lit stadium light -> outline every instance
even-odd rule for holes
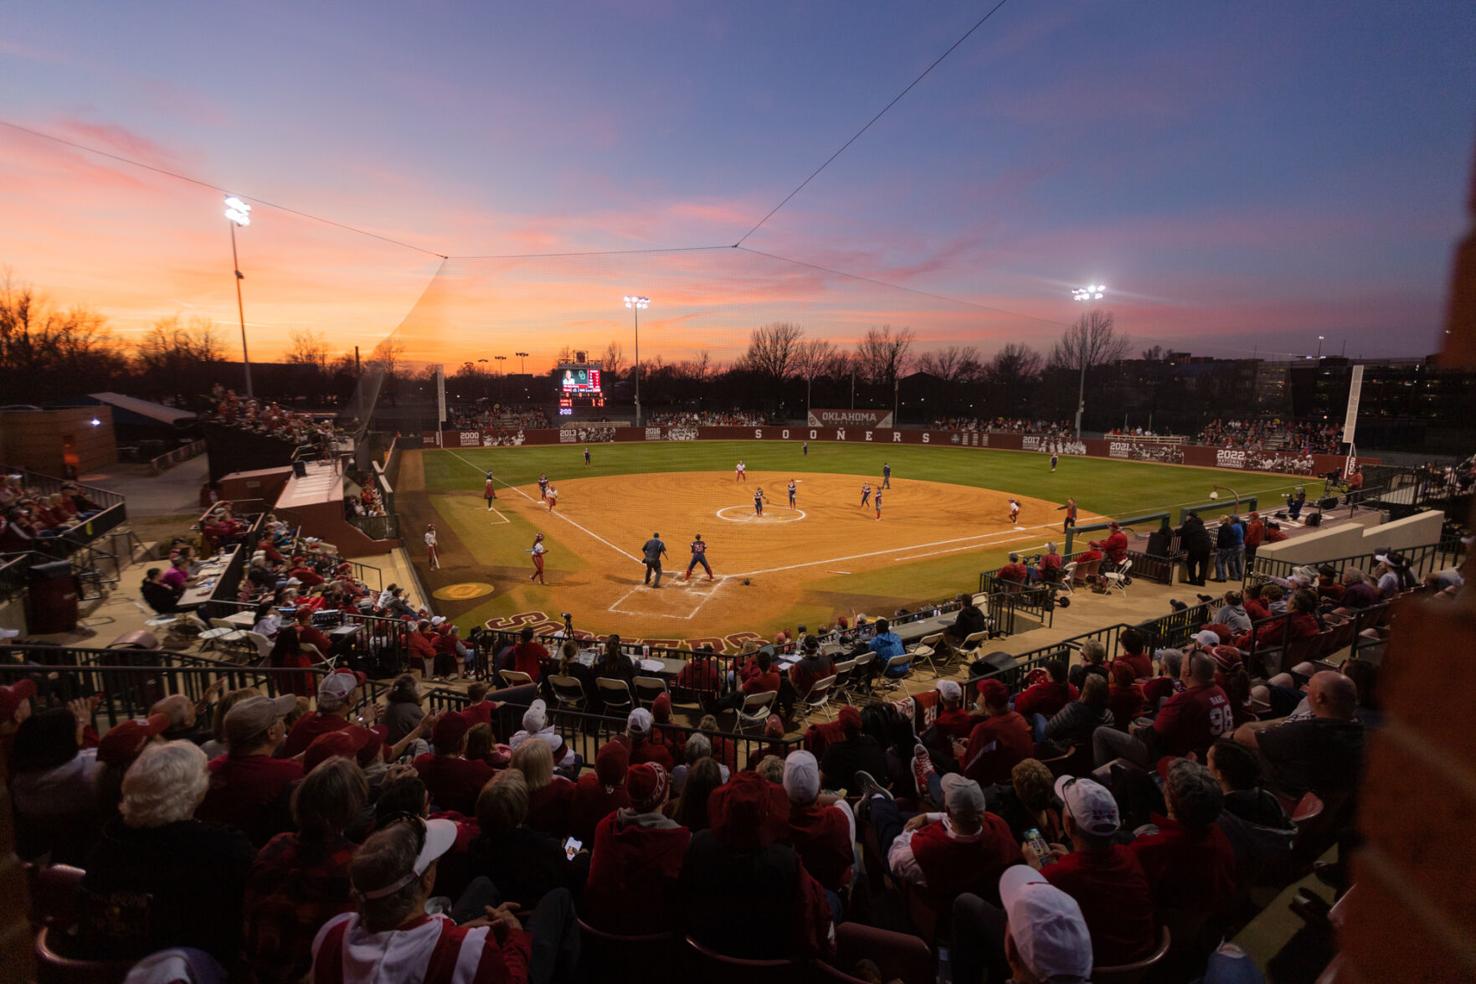
[[[236,196],[228,196],[225,200],[225,217],[237,226],[250,226],[252,206]]]
[[[1103,299],[1106,288],[1103,284],[1089,284],[1087,286],[1073,289],[1072,292],[1073,299],[1079,302],[1083,302]]]
[[[642,425],[642,415],[640,399],[640,375],[639,334],[639,311],[647,309],[650,304],[650,297],[635,295],[626,295],[623,302],[627,308],[632,310],[634,322],[635,356],[633,369],[634,373],[634,396],[636,423],[637,428]]]
[[[644,296],[630,296],[628,295],[624,297],[624,304],[628,309],[643,310],[649,307],[650,299]]]

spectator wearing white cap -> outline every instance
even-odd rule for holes
[[[570,768],[578,764],[578,758],[549,721],[546,702],[541,699],[535,699],[524,713],[522,720],[523,729],[513,734],[509,741],[509,747],[515,751],[524,743],[531,740],[543,742],[549,746],[556,766],[560,768]]]
[[[643,762],[654,762],[661,765],[668,774],[675,768],[671,750],[653,733],[654,717],[649,709],[642,707],[638,707],[629,712],[625,739],[630,745],[630,765],[634,766]]]
[[[1093,952],[1089,931],[1077,902],[1030,867],[1016,864],[1003,872],[998,883],[999,907],[974,894],[962,894],[954,905],[952,969],[954,984],[974,984],[1007,980],[1017,984],[1083,984],[1091,979]]]
[[[979,720],[965,707],[962,687],[956,680],[942,679],[937,682],[936,687],[940,701],[940,708],[933,726],[939,735],[966,740]],[[942,744],[944,749],[948,750],[951,742],[945,740]]]
[[[1119,808],[1109,789],[1090,779],[1062,776],[1055,781],[1055,791],[1064,806],[1062,819],[1073,849],[1052,843],[1050,859],[1038,859],[1028,848],[1023,852],[1026,861],[1039,870],[1046,880],[1072,897],[1080,907],[1092,939],[1092,951],[1097,964],[1111,966],[1137,961],[1153,950],[1157,939],[1151,890],[1141,865],[1130,849],[1113,841],[1120,828]]]
[[[340,669],[324,676],[318,681],[316,711],[300,718],[293,726],[284,745],[283,754],[290,758],[304,751],[317,738],[323,734],[349,727],[355,701],[354,697],[359,686],[364,682],[360,675],[347,669]],[[365,724],[373,724],[373,702],[366,704]]]
[[[833,792],[822,792],[819,763],[810,751],[796,750],[785,758],[782,784],[790,804],[788,820],[789,842],[799,855],[807,871],[825,888],[836,922],[841,920],[840,893],[850,881],[854,862],[855,817],[846,801]]]

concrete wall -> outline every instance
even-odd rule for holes
[[[89,406],[39,411],[7,411],[0,414],[0,462],[56,477],[75,477],[116,463],[117,455],[111,408],[106,406]],[[96,427],[90,422],[94,419],[100,421]]]
[[[1302,534],[1282,542],[1261,547],[1256,555],[1298,564],[1315,564],[1324,560],[1371,553],[1378,548],[1406,549],[1440,542],[1444,515],[1437,511],[1426,511],[1406,518],[1378,525],[1367,526],[1358,521],[1343,521],[1335,525]]]
[[[1363,534],[1363,549],[1353,553],[1370,552],[1378,548],[1389,547],[1398,550],[1439,542],[1443,528],[1444,514],[1438,511],[1429,510],[1405,518],[1366,529]]]

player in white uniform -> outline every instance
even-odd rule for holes
[[[1009,501],[1009,523],[1015,524],[1018,518],[1021,506],[1017,499],[1011,498]]]
[[[554,510],[557,504],[558,494],[558,490],[551,486],[545,491],[545,497],[550,513]]]
[[[868,504],[872,494],[872,488],[870,483],[862,483],[860,505],[864,509]]]
[[[530,550],[532,557],[534,569],[530,576],[529,581],[536,581],[541,584],[546,584],[544,577],[544,561],[546,550],[544,543],[544,534],[540,532],[535,535],[535,540]]]
[[[746,482],[746,464],[743,460],[739,460],[736,464],[735,469],[735,481],[740,482]]]
[[[440,570],[437,546],[437,532],[434,524],[427,524],[424,535],[424,539],[427,549],[428,563],[431,570]]]

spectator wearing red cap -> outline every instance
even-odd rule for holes
[[[1029,570],[1020,560],[1019,553],[1011,552],[1008,556],[1008,562],[999,569],[995,575],[997,580],[1019,584],[1025,584],[1029,579]]]
[[[821,761],[821,770],[825,788],[859,791],[862,785],[858,777],[861,772],[885,783],[889,774],[885,750],[877,739],[864,731],[860,713],[852,705],[841,708],[838,718],[844,737],[827,748]]]
[[[649,762],[631,766],[626,777],[630,803],[603,818],[596,827],[589,874],[582,901],[582,913],[592,925],[610,932],[636,934],[675,929],[678,924],[677,885],[692,833],[662,813],[670,793],[670,777],[660,765]],[[639,897],[640,905],[630,904]]]
[[[209,790],[196,813],[197,819],[232,826],[245,832],[254,844],[264,844],[273,836],[291,828],[289,801],[291,786],[304,775],[301,763],[293,759],[274,757],[285,733],[284,716],[295,709],[296,699],[289,694],[275,698],[257,697],[239,701],[227,714],[222,725],[229,753],[209,761]]]
[[[629,805],[630,801],[626,785],[628,771],[629,751],[625,743],[612,741],[601,746],[596,756],[595,769],[581,774],[571,798],[569,813],[569,833],[582,843],[592,845],[599,822],[616,810]]]
[[[437,720],[432,731],[433,752],[419,756],[412,762],[429,793],[437,810],[469,814],[473,812],[481,789],[494,773],[493,767],[485,762],[468,760],[464,756],[466,737],[471,725],[457,712],[447,712]]]
[[[785,804],[771,792],[776,788],[754,772],[741,772],[713,793],[708,803],[712,826],[693,835],[679,878],[679,904],[689,933],[702,944],[730,956],[755,959],[804,958],[830,952],[833,937],[832,918],[822,886],[807,872],[792,846],[775,842],[775,833],[785,828]]]
[[[144,720],[132,720],[121,722],[108,730],[97,746],[96,757],[102,767],[96,779],[98,805],[107,819],[114,816],[122,796],[122,781],[127,769],[148,745],[160,742],[170,723],[170,717],[161,713],[154,713]]]
[[[1047,678],[1028,687],[1018,695],[1015,701],[1015,710],[1029,720],[1037,715],[1047,720],[1080,695],[1077,689],[1068,682],[1067,666],[1063,660],[1048,660],[1042,666]]]
[[[967,742],[953,742],[953,753],[964,775],[984,785],[1008,782],[1011,771],[1017,763],[1034,755],[1034,741],[1029,724],[1021,714],[1010,709],[1008,702],[1008,688],[997,679],[989,678],[979,683],[979,700],[986,717],[972,729]]]
[[[1169,765],[1163,791],[1168,815],[1151,818],[1158,831],[1136,838],[1129,846],[1146,873],[1156,907],[1195,915],[1212,916],[1226,912],[1236,893],[1236,860],[1231,843],[1216,823],[1223,806],[1223,794],[1219,784],[1203,765],[1180,758]]]
[[[1042,859],[1027,856],[1027,861],[1044,875],[1045,880],[1074,898],[1080,907],[1092,939],[1093,958],[1098,965],[1120,965],[1141,959],[1154,949],[1157,939],[1152,896],[1145,872],[1131,848],[1113,841],[1121,826],[1118,806],[1109,789],[1090,779],[1062,776],[1055,781],[1055,792],[1064,804],[1064,824],[1072,848],[1059,844],[1050,845],[1055,862],[1042,867]]]
[[[290,757],[300,754],[320,735],[349,727],[349,717],[353,710],[355,692],[363,680],[353,671],[342,669],[326,675],[319,681],[317,689],[317,710],[300,718],[293,726],[285,742],[283,754]],[[373,715],[373,704],[367,704],[366,709],[367,715]]]
[[[807,751],[797,750],[789,754],[784,763],[783,786],[789,802],[788,841],[800,856],[805,868],[826,890],[831,899],[832,909],[838,920],[840,894],[850,881],[854,862],[855,818],[845,800],[830,793],[821,795],[819,766],[813,754]]]
[[[312,934],[331,917],[353,909],[348,873],[356,845],[345,837],[344,829],[363,810],[368,798],[368,784],[352,757],[351,745],[364,746],[363,736],[344,731],[320,737],[309,750],[309,757],[333,745],[343,749],[313,764],[291,796],[291,809],[297,831],[280,833],[265,845],[257,855],[248,878],[244,901],[246,958],[259,984],[283,984],[300,980],[310,967]]]
[[[1126,561],[1129,547],[1128,538],[1117,522],[1111,522],[1109,528],[1109,536],[1098,545],[1105,556],[1114,566],[1119,566]]]

